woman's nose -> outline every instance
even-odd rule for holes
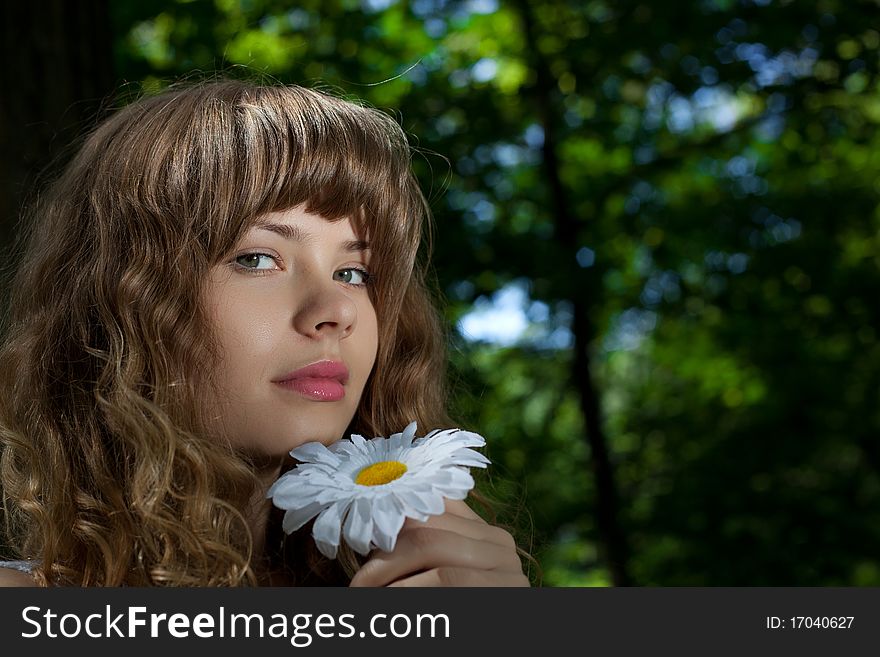
[[[307,294],[303,297],[294,317],[294,324],[297,332],[312,338],[329,337],[334,336],[341,340],[352,333],[357,321],[357,308],[354,302],[336,281],[331,280],[321,285],[310,284]]]

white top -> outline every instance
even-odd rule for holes
[[[27,573],[31,573],[36,564],[32,561],[22,560],[18,560],[8,561],[0,560],[0,568],[5,568],[12,569]]]

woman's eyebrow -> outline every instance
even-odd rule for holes
[[[351,241],[347,241],[342,244],[342,250],[349,252],[364,252],[370,250],[369,243],[365,241],[361,240],[355,240]]]
[[[288,240],[299,242],[307,242],[311,240],[312,236],[295,225],[289,224],[277,224],[269,223],[267,224],[257,224],[255,228],[266,230],[275,233]],[[350,240],[342,243],[340,250],[347,252],[364,252],[369,250],[369,243],[363,240]]]
[[[269,231],[277,234],[284,238],[292,241],[303,242],[309,241],[309,235],[303,231],[297,226],[289,224],[275,224],[270,223],[266,224],[257,224],[255,228]]]

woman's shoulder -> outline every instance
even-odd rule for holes
[[[23,561],[4,561],[0,560],[0,587],[34,587],[36,584],[31,573],[33,566],[33,562]]]

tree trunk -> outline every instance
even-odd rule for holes
[[[578,389],[580,405],[586,429],[586,439],[590,448],[590,458],[596,489],[596,511],[600,548],[606,561],[614,586],[626,586],[631,584],[628,568],[628,549],[626,539],[619,522],[619,504],[613,468],[609,456],[602,422],[599,395],[593,380],[590,358],[590,348],[596,333],[585,296],[576,292],[571,298],[573,309],[574,358],[572,368],[573,380]],[[565,254],[559,266],[570,270],[569,280],[583,280],[587,275],[582,268],[575,266],[578,247],[578,223],[571,211],[567,193],[561,178],[555,131],[557,117],[552,98],[553,90],[556,85],[549,67],[539,49],[532,12],[528,0],[518,0],[517,4],[524,32],[527,50],[531,57],[536,75],[534,93],[540,120],[544,131],[543,164],[552,203],[555,229],[554,237],[561,252]],[[574,288],[582,290],[588,287],[579,285]]]
[[[64,0],[46,0],[39,2],[6,2],[2,4],[2,63],[0,77],[0,192],[0,248],[9,248],[22,204],[28,197],[40,174],[51,175],[53,163],[75,137],[93,125],[102,100],[113,90],[112,43],[108,4],[106,0],[91,0],[71,2]]]

